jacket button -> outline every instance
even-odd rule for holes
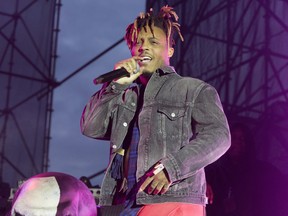
[[[118,147],[115,145],[113,145],[112,148],[115,149]]]
[[[128,125],[125,121],[123,124],[124,127],[127,127]]]
[[[175,117],[176,116],[175,113],[171,113],[171,117]]]
[[[134,107],[136,104],[133,102],[130,104]]]

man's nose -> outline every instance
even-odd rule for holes
[[[145,42],[142,42],[141,46],[139,48],[139,52],[142,52],[146,50],[149,50],[149,44],[148,43],[144,41]]]

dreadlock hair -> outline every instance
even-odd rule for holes
[[[173,8],[166,5],[162,7],[158,14],[154,14],[152,8],[146,14],[142,12],[135,20],[134,23],[132,23],[127,27],[126,32],[125,39],[130,50],[131,50],[133,46],[136,42],[137,40],[138,34],[143,27],[146,33],[147,31],[147,26],[148,26],[153,36],[154,36],[153,28],[153,25],[160,28],[165,32],[169,46],[174,46],[175,42],[173,38],[175,30],[176,31],[177,31],[181,41],[184,41],[183,37],[180,31],[180,24],[177,22],[179,17],[177,15],[175,11],[173,11]]]

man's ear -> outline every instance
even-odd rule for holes
[[[168,50],[168,56],[169,58],[173,56],[174,52],[174,48],[173,47],[169,47]]]

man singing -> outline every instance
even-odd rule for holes
[[[226,152],[230,145],[230,134],[228,124],[219,98],[215,89],[207,83],[197,79],[179,76],[170,64],[170,60],[174,52],[174,32],[183,40],[177,15],[172,7],[164,6],[157,14],[152,11],[140,14],[127,28],[125,38],[132,57],[116,63],[114,69],[124,68],[131,75],[104,83],[101,89],[93,95],[83,111],[81,122],[81,129],[83,134],[92,138],[110,140],[111,153],[109,165],[102,184],[101,191],[100,206],[111,206],[120,205],[124,207],[119,215],[134,215],[165,216],[169,215],[204,216],[207,199],[205,195],[206,185],[204,167],[215,161]]]

